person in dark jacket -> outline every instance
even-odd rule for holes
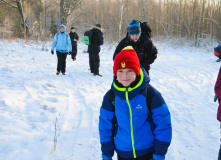
[[[220,100],[221,98],[221,68],[220,68],[216,82],[214,89],[215,90],[215,94],[217,95]],[[221,103],[219,103],[217,114],[217,119],[220,123],[221,121]],[[218,160],[221,160],[221,144],[220,147],[218,156]],[[221,128],[221,123],[220,126]]]
[[[133,19],[131,23],[128,26],[128,33],[126,37],[121,40],[116,49],[113,56],[113,60],[114,60],[115,56],[125,47],[129,45],[133,47],[135,50],[139,59],[141,66],[145,69],[149,76],[150,64],[152,64],[154,62],[157,57],[157,50],[156,48],[146,34],[143,33],[142,35],[141,31],[140,22],[134,19]]]
[[[88,46],[89,60],[89,64],[91,72],[92,73],[95,75],[101,76],[103,75],[100,75],[99,71],[100,63],[100,58],[99,54],[100,50],[100,45],[103,45],[103,34],[101,29],[101,25],[99,24],[98,24],[92,29],[93,33],[92,40],[92,44]]]
[[[64,25],[60,25],[59,28],[59,33],[56,33],[54,37],[52,46],[51,51],[52,56],[54,54],[54,50],[56,47],[56,52],[58,60],[57,63],[57,71],[56,75],[59,75],[61,71],[63,75],[65,75],[66,69],[66,58],[68,53],[70,55],[72,51],[71,41],[69,36],[70,35],[66,34],[66,27]]]
[[[71,27],[71,32],[69,34],[71,40],[72,46],[72,51],[71,55],[74,62],[76,60],[77,52],[77,41],[79,40],[79,36],[78,35],[75,31],[75,28],[73,27]]]
[[[99,130],[102,155],[102,160],[111,160],[115,150],[117,152],[118,160],[165,160],[165,156],[172,139],[172,131],[170,113],[161,93],[149,84],[150,79],[145,70],[140,66],[137,54],[133,48],[130,46],[123,49],[120,53],[116,55],[113,68],[114,78],[111,88],[105,95],[100,109],[99,124]],[[153,95],[151,102],[151,109],[152,117],[148,113],[146,99],[147,95],[146,88],[148,87]],[[114,103],[111,102],[109,96],[111,89],[115,94]]]

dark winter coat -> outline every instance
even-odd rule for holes
[[[93,31],[92,41],[92,45],[90,45],[88,46],[88,50],[89,54],[98,54],[100,51],[100,45],[103,45],[103,34],[100,28],[99,27],[95,27],[91,30]]]
[[[115,57],[124,47],[129,46],[129,45],[133,47],[137,54],[141,65],[146,71],[149,71],[150,67],[150,63],[151,65],[157,57],[157,51],[156,47],[155,47],[150,39],[145,35],[141,35],[141,36],[137,42],[135,42],[132,40],[131,40],[129,36],[128,36],[121,40],[121,41],[118,45],[113,56],[113,61]]]
[[[150,79],[146,72],[142,68],[140,71],[140,79],[137,83],[135,87],[122,88],[114,81],[111,88],[115,93],[115,108],[109,100],[109,91],[105,94],[102,105],[100,110],[99,123],[99,129],[101,145],[102,154],[108,157],[112,157],[115,149],[119,157],[126,158],[133,158],[140,157],[146,154],[151,153],[158,155],[164,156],[166,153],[171,141],[172,137],[172,131],[170,113],[166,104],[163,98],[160,93],[153,87],[149,83]],[[152,120],[148,116],[148,112],[146,102],[146,94],[145,89],[148,85],[153,95],[151,104]],[[154,123],[155,129],[153,126]]]
[[[217,79],[214,90],[215,90],[215,94],[221,99],[221,68],[220,68]],[[221,122],[221,103],[219,103],[219,105],[217,113],[217,120]]]
[[[70,32],[69,35],[71,40],[72,46],[76,46],[77,45],[77,41],[74,41],[74,39],[80,40],[79,39],[79,37],[77,33],[76,32],[72,33],[74,32]]]

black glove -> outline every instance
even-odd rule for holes
[[[67,54],[71,55],[72,52],[70,52]]]
[[[54,51],[51,51],[52,56],[54,53]]]

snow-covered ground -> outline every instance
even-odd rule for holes
[[[100,72],[104,77],[95,77],[89,72],[88,54],[83,52],[87,47],[82,44],[78,44],[78,52],[77,59],[74,63],[68,55],[67,60],[67,69],[65,77],[64,75],[55,76],[57,56],[50,53],[51,43],[46,43],[44,48],[50,51],[42,50],[43,42],[27,42],[20,40],[16,40],[10,41],[0,40],[0,154],[0,160],[99,160],[101,156],[98,127],[99,111],[103,96],[110,87],[113,78],[112,71],[112,56],[115,48],[112,46],[104,45],[100,54],[101,60]],[[174,47],[165,43],[159,43],[155,42],[159,52],[158,57],[155,62],[151,67],[150,75],[151,79],[151,84],[161,92],[171,112],[173,131],[173,137],[171,145],[166,156],[166,160],[216,160],[220,142],[219,122],[216,120],[217,104],[213,102],[214,92],[214,86],[218,72],[221,63],[215,63],[216,59],[213,54],[213,45],[211,48],[211,52],[201,49],[182,47]]]

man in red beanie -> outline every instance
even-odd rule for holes
[[[149,83],[150,79],[145,70],[140,65],[139,60],[135,51],[131,46],[127,46],[120,53],[116,55],[113,68],[114,80],[110,90],[105,94],[100,111],[99,122],[99,128],[102,156],[102,160],[111,160],[115,150],[117,152],[118,160],[130,160],[134,159],[141,160],[165,160],[165,155],[172,139],[172,131],[170,113],[164,100],[160,93],[153,87]]]
[[[120,53],[122,54],[117,55],[114,62],[113,73],[114,71],[114,76],[118,78],[118,80],[122,85],[128,87],[134,80],[135,82],[136,75],[140,76],[140,67],[139,60],[137,56],[135,51],[134,51],[132,47],[128,46],[130,47],[123,48],[125,49]]]

